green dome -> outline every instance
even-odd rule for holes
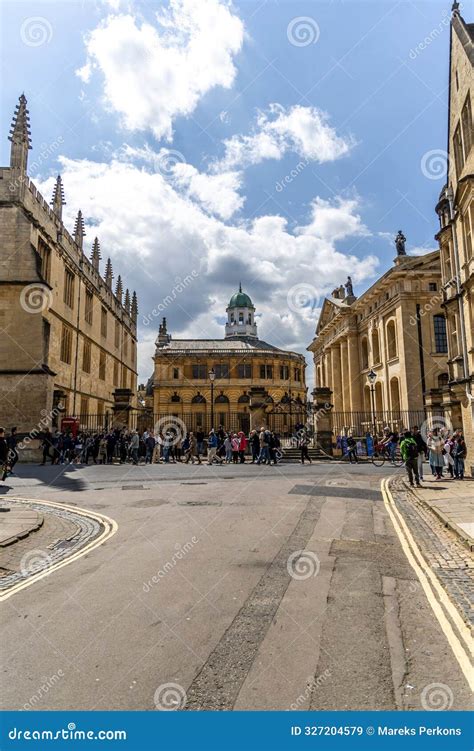
[[[253,308],[253,304],[249,296],[245,293],[243,293],[240,286],[238,293],[237,291],[231,298],[229,304],[229,308],[240,307],[246,307]]]

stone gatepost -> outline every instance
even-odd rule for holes
[[[332,455],[333,447],[332,413],[333,405],[331,401],[332,395],[331,389],[324,387],[317,387],[312,391],[314,412],[313,417],[314,430],[316,445],[328,454]]]
[[[267,427],[267,419],[266,408],[270,405],[269,396],[265,388],[256,386],[251,388],[249,393],[250,399],[249,407],[250,415],[250,430],[258,430],[263,426]]]
[[[129,388],[122,388],[120,389],[116,389],[113,394],[114,402],[112,409],[113,414],[112,419],[112,427],[117,428],[130,427],[130,414],[132,410],[132,404],[131,404],[133,393]]]

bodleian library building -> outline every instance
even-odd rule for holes
[[[78,210],[72,235],[64,226],[62,216],[65,199],[61,176],[57,178],[50,205],[41,194],[27,175],[28,153],[31,148],[29,117],[26,98],[22,94],[16,107],[10,133],[10,166],[0,168],[0,424],[8,429],[14,425],[23,436],[47,426],[59,429],[63,420],[71,416],[85,428],[90,415],[97,415],[95,422],[107,426],[136,400],[137,295],[124,288],[120,275],[115,282],[110,258],[101,271],[101,250],[99,240],[94,238],[89,258],[85,251],[85,226],[82,212]]]

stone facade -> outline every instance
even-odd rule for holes
[[[195,429],[200,426],[206,430],[222,423],[227,429],[247,431],[251,427],[268,423],[268,415],[272,413],[282,415],[279,426],[281,433],[289,432],[291,426],[305,415],[306,405],[305,364],[304,355],[282,350],[258,339],[253,305],[249,297],[240,290],[232,298],[227,309],[228,318],[225,339],[174,340],[167,330],[166,318],[161,326],[156,343],[154,375],[149,383],[148,393],[155,416],[173,415],[191,423]],[[215,375],[213,388],[209,374],[212,370]],[[214,396],[214,409],[211,405],[211,388]]]
[[[448,424],[463,429],[468,449],[466,468],[468,474],[474,474],[474,309],[473,301],[474,273],[474,140],[472,111],[474,95],[474,24],[467,24],[461,16],[455,2],[451,24],[448,135],[448,166],[447,183],[441,193],[436,209],[440,223],[440,230],[436,237],[439,242],[444,299],[443,305],[447,321],[449,383],[432,397],[438,411],[443,414]]]
[[[23,434],[47,423],[60,426],[61,417],[89,414],[104,415],[113,409],[115,388],[127,388],[136,394],[136,336],[137,298],[127,290],[124,297],[120,276],[113,291],[113,268],[108,260],[103,278],[100,271],[100,246],[96,237],[90,261],[84,253],[84,221],[79,210],[72,236],[61,221],[64,193],[61,178],[57,178],[51,208],[27,176],[27,158],[30,147],[29,120],[26,99],[22,96],[16,109],[11,130],[11,166],[0,168],[0,329],[0,423],[8,428],[14,424]]]
[[[417,257],[398,255],[394,265],[360,297],[344,296],[340,287],[324,301],[314,340],[308,348],[313,354],[315,370],[315,396],[323,389],[329,390],[335,424],[340,429],[352,430],[371,429],[373,412],[377,413],[377,429],[392,419],[401,427],[406,426],[413,418],[419,421],[424,405],[424,395],[447,381],[447,347],[443,313],[439,251]],[[371,372],[376,375],[372,388],[368,377]]]

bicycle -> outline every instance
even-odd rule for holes
[[[400,453],[399,446],[397,445],[393,459],[393,461],[388,447],[381,443],[379,443],[374,446],[374,452],[371,458],[372,464],[377,467],[381,467],[384,466],[385,462],[389,462],[396,467],[401,467],[404,465],[404,461]]]

